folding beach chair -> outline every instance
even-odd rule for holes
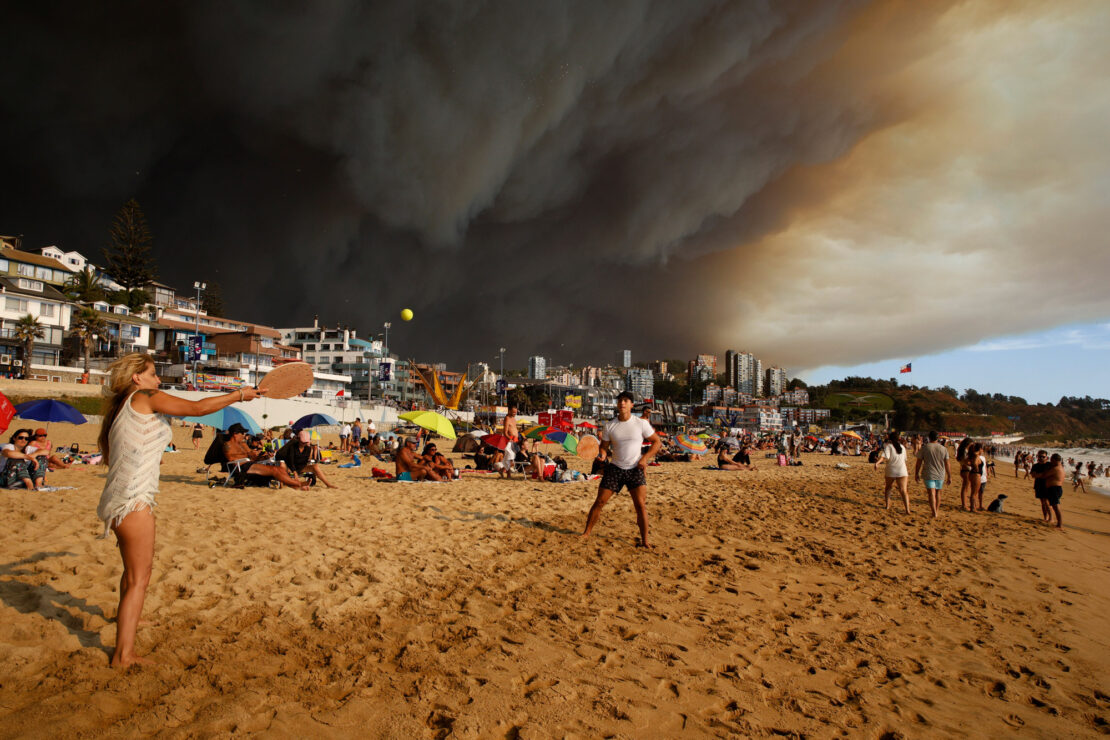
[[[225,456],[223,447],[227,440],[227,436],[222,432],[217,432],[214,439],[204,457],[206,480],[209,489],[219,486],[226,487],[243,488],[247,486],[281,488],[280,482],[265,476],[257,475],[246,472],[252,461],[245,460],[228,461]],[[226,477],[220,477],[219,473],[224,473]],[[212,472],[215,465],[217,472]]]

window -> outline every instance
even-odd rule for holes
[[[52,303],[42,302],[40,305],[40,317],[53,318],[55,315],[57,305]]]
[[[260,343],[261,347],[267,348],[271,348],[274,346],[274,342],[272,338],[261,338]]]
[[[18,311],[23,312],[28,310],[28,303],[26,300],[9,296],[5,298],[5,309],[11,311]]]
[[[17,274],[23,276],[34,277],[34,270],[32,265],[21,263],[17,263]]]
[[[6,259],[0,259],[0,271],[7,273],[10,268],[9,261]]]
[[[23,289],[41,292],[43,291],[44,285],[41,281],[26,279],[28,278],[17,278],[16,285]]]
[[[48,268],[42,267],[35,267],[35,277],[39,279],[46,280],[53,280],[54,271]]]

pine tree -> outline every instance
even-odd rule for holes
[[[151,253],[153,238],[142,210],[136,200],[132,199],[126,202],[117,213],[110,230],[110,246],[103,250],[108,272],[114,280],[128,290],[141,289],[154,279],[156,275],[154,262]]]
[[[224,316],[224,305],[219,283],[209,282],[202,297],[201,307],[208,315],[220,317]]]

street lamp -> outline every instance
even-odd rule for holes
[[[507,348],[501,347],[499,352],[500,360],[500,373],[498,381],[498,396],[500,405],[504,405],[504,400],[502,397],[505,392],[501,389],[504,385],[504,353]]]
[[[196,290],[195,323],[193,354],[193,381],[194,389],[199,388],[197,373],[197,364],[200,354],[199,333],[199,318],[201,298],[201,292],[206,289],[206,283],[195,281],[193,286]]]
[[[388,334],[391,327],[391,322],[385,322],[383,326],[385,330],[385,337],[383,347],[384,351],[388,354]]]

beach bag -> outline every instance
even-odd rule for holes
[[[787,466],[788,464],[787,458],[785,454],[777,454],[777,466]]]

